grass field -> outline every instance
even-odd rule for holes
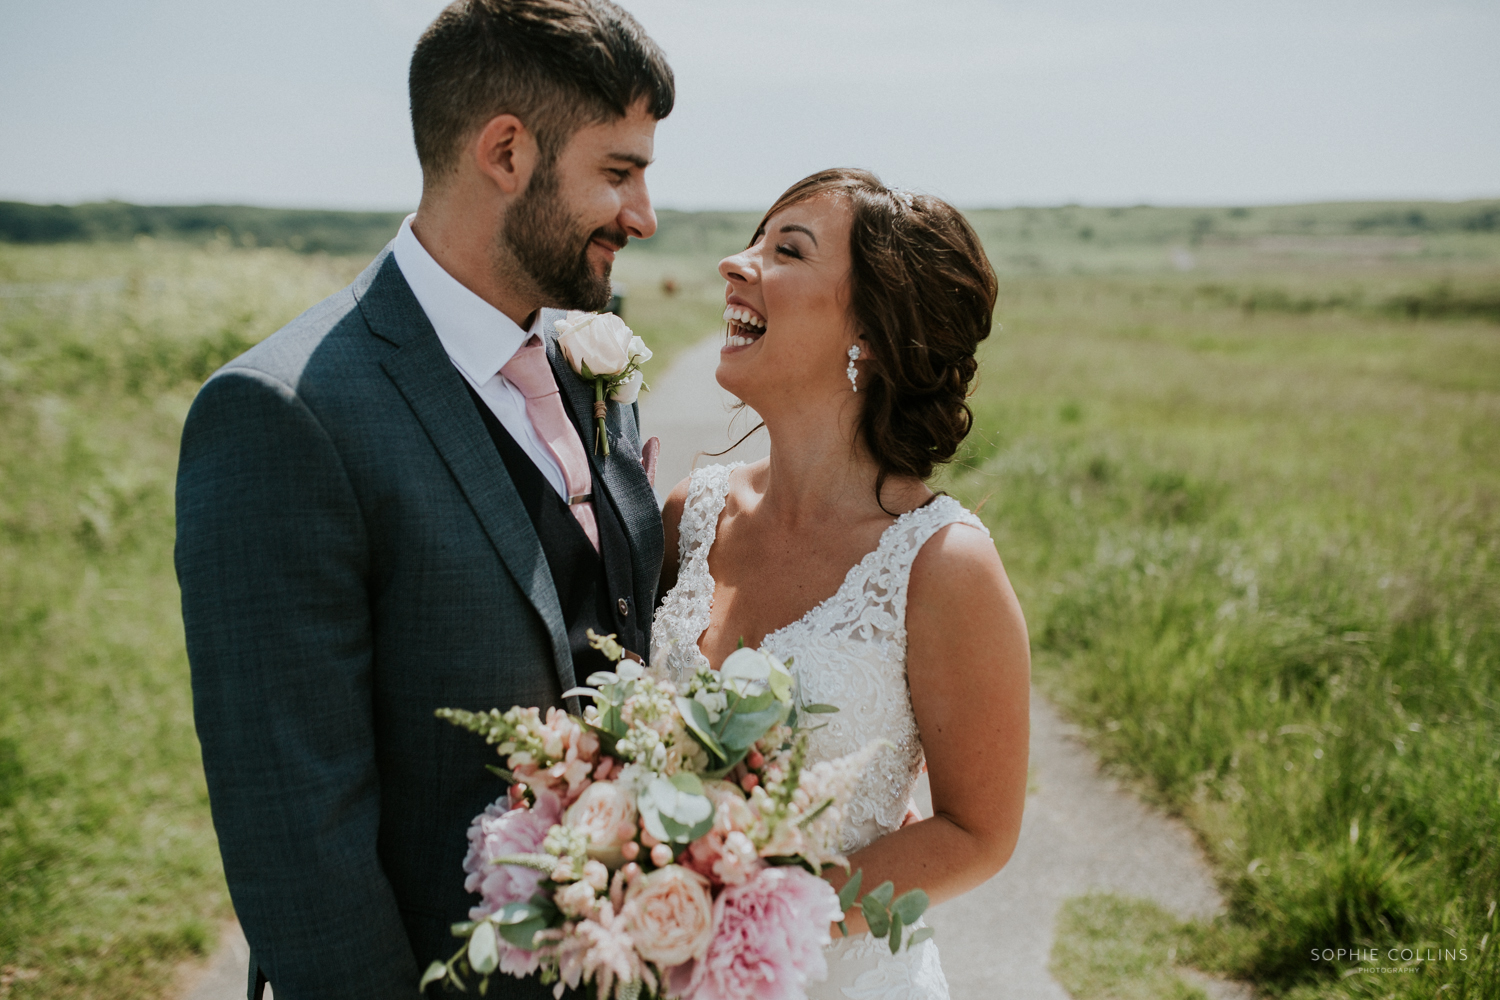
[[[1500,238],[1481,203],[1464,206],[1318,206],[1260,210],[1036,209],[975,213],[1003,279],[998,331],[984,350],[975,434],[945,486],[982,509],[1023,598],[1035,641],[1037,683],[1086,729],[1105,758],[1199,831],[1221,874],[1232,912],[1216,926],[1181,927],[1153,917],[1140,948],[1173,938],[1178,957],[1299,996],[1402,996],[1499,996],[1500,662],[1500,322]],[[174,963],[212,947],[215,923],[228,913],[198,762],[170,556],[176,440],[193,391],[211,370],[353,276],[366,260],[254,247],[226,237],[198,245],[151,241],[0,248],[0,690],[0,960],[15,997],[160,997]],[[721,300],[713,262],[745,241],[753,215],[664,216],[661,239],[620,256],[628,319],[658,351],[647,376],[717,324]],[[1131,942],[1094,940],[1121,902],[1070,910],[1071,943],[1098,988]],[[1339,976],[1354,965],[1310,961],[1311,948],[1434,948],[1416,974]],[[1163,974],[1155,958],[1135,962],[1144,977]]]

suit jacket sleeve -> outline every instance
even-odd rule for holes
[[[369,549],[357,498],[334,444],[316,417],[291,388],[265,373],[242,367],[223,370],[203,388],[185,424],[178,478],[176,559],[193,685],[195,718],[228,885],[253,953],[281,1000],[318,996],[417,997],[418,969],[388,880],[377,857],[379,797],[372,712],[372,627],[367,588]]]

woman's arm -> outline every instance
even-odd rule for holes
[[[927,761],[934,809],[933,817],[903,827],[850,856],[852,868],[862,870],[864,891],[893,880],[898,895],[911,888],[923,888],[935,904],[981,885],[1009,860],[1019,834],[1026,790],[1029,736],[1030,647],[1022,611],[992,542],[984,534],[966,525],[951,525],[938,532],[920,551],[911,571],[906,618],[908,636],[907,669],[913,707]],[[851,933],[866,929],[857,907],[847,914]],[[826,873],[837,887],[847,876],[837,868]]]
[[[663,564],[659,578],[656,602],[658,607],[676,582],[680,567],[679,534],[680,521],[684,511],[690,482],[690,476],[678,483],[668,496],[663,506],[662,515],[664,531],[664,543]]]

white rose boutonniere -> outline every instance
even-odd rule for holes
[[[558,344],[574,371],[581,377],[595,383],[596,452],[609,454],[609,443],[605,432],[606,398],[624,404],[634,403],[644,385],[640,366],[653,355],[642,339],[634,334],[619,317],[613,314],[572,311],[554,324],[558,334]]]

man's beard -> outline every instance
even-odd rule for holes
[[[584,234],[578,234],[578,224],[558,195],[556,174],[551,168],[545,168],[533,176],[529,189],[507,211],[500,235],[501,241],[544,298],[546,306],[597,312],[608,306],[611,296],[610,267],[607,263],[602,275],[595,274],[588,258],[589,244],[595,237],[621,248],[629,241],[626,232],[606,227]]]

